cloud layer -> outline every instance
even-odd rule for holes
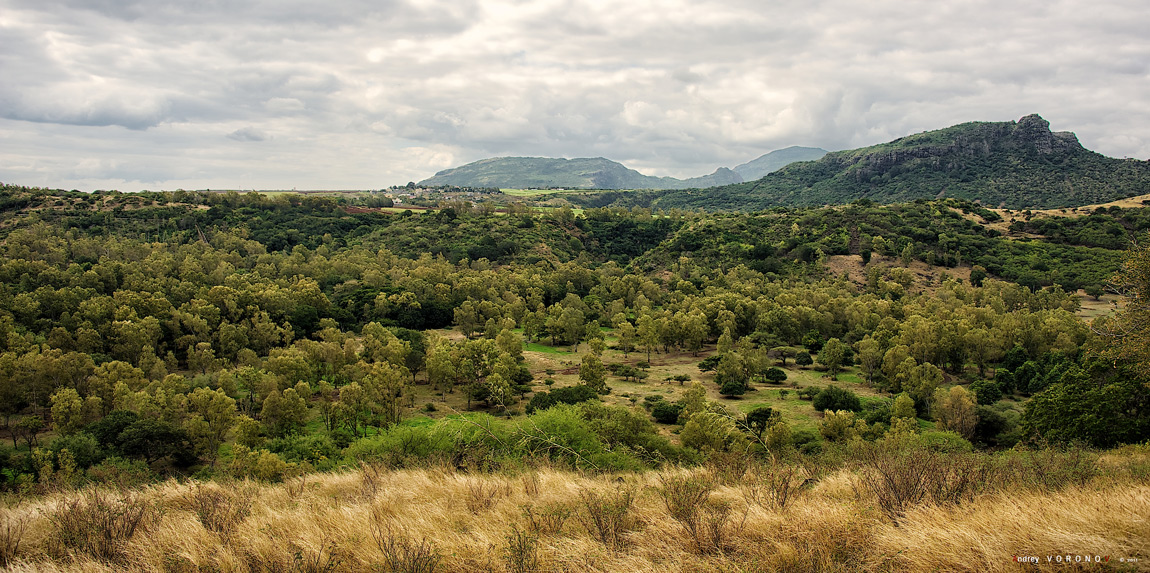
[[[0,0],[0,182],[84,189],[269,188],[375,188],[427,177],[439,170],[491,155],[606,156],[651,175],[695,176],[744,162],[773,149],[797,144],[843,150],[971,120],[1003,121],[1039,112],[1058,130],[1076,131],[1085,146],[1111,156],[1150,157],[1150,11],[1142,0],[1112,0],[1093,3],[1048,0],[929,2],[769,1],[432,0],[336,1]]]

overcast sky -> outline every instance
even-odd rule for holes
[[[1114,157],[1150,158],[1150,3],[1145,0],[865,0],[628,0],[349,0],[0,0],[0,182],[79,189],[369,189],[424,179],[439,170],[491,156],[608,157],[650,175],[697,176],[794,144],[844,150],[967,121],[1007,121],[1038,112],[1058,131],[1074,131],[1086,147]]]

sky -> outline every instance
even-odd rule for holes
[[[607,157],[652,176],[692,177],[740,164],[791,144],[846,150],[969,121],[1010,121],[1037,112],[1057,131],[1074,131],[1085,147],[1113,157],[1150,158],[1150,3],[1145,0],[865,0],[630,0],[622,3],[597,0],[0,0],[0,182],[68,189],[373,189],[425,179],[440,170],[495,156]]]

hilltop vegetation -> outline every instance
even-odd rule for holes
[[[0,399],[8,447],[0,449],[2,487],[26,497],[3,522],[32,524],[28,541],[0,558],[144,569],[172,551],[174,539],[196,540],[173,567],[319,563],[338,570],[423,550],[453,571],[529,557],[586,568],[658,568],[666,557],[682,568],[788,566],[811,548],[828,568],[951,568],[951,557],[919,560],[900,552],[916,533],[977,521],[1008,495],[1024,495],[1042,507],[1123,498],[1133,513],[1144,508],[1145,452],[1134,445],[1150,438],[1150,388],[1146,383],[1148,250],[1122,251],[1147,227],[1144,209],[1106,209],[1074,220],[1013,214],[1006,235],[986,226],[998,213],[957,199],[715,215],[674,211],[505,207],[454,200],[419,214],[349,205],[347,198],[191,193],[97,194],[5,187],[0,196]],[[500,515],[498,532],[463,513],[442,516],[434,532],[413,521],[420,511],[447,512],[447,505],[407,506],[382,484],[409,478],[436,481],[475,515]],[[174,510],[139,520],[140,531],[183,531],[145,543],[141,534],[94,546],[86,511],[146,511],[154,502]],[[553,505],[513,521],[520,498],[507,492],[508,478],[475,474],[541,472]],[[1125,311],[1087,323],[1078,318],[1080,288],[1104,284],[1130,297]],[[380,536],[351,539],[328,518],[339,510],[372,516]],[[165,477],[288,483],[282,487],[249,484],[226,495],[213,486],[147,486]],[[1094,528],[1115,551],[1133,551],[1095,511],[1058,517]],[[912,479],[920,459],[932,459],[930,479],[895,493],[880,485],[885,471]],[[786,528],[783,511],[840,516],[813,533]],[[865,279],[856,283],[828,270],[830,257],[852,257]],[[105,482],[145,489],[108,498],[72,489]],[[621,475],[624,483],[655,489],[610,488],[568,472]],[[581,524],[542,532],[538,521],[554,509]],[[670,554],[654,541],[669,529],[679,536]],[[1017,529],[996,539],[1004,547],[1032,537]],[[228,527],[209,508],[237,508]],[[484,530],[483,547],[457,539]],[[1007,549],[993,547],[983,557],[997,560]],[[603,511],[622,521],[603,529]],[[273,499],[254,505],[255,487]],[[431,473],[390,473],[414,467]]]
[[[849,203],[863,198],[879,204],[948,197],[980,202],[985,206],[1016,209],[1065,207],[1105,202],[1124,197],[1150,193],[1150,162],[1109,158],[1083,148],[1071,132],[1050,133],[1048,122],[1035,114],[1013,122],[974,122],[903,137],[888,143],[852,150],[832,152],[818,160],[791,164],[755,181],[707,189],[659,192],[626,199],[627,203],[666,209],[677,208],[731,211],[755,211],[780,206],[804,206]]]

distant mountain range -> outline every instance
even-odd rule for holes
[[[1015,122],[973,122],[903,137],[887,143],[851,150],[832,152],[815,161],[792,163],[754,181],[699,190],[663,191],[598,197],[590,195],[568,196],[572,202],[594,206],[617,205],[714,210],[760,210],[778,206],[843,204],[865,199],[881,204],[947,197],[977,200],[988,206],[1020,209],[1033,208],[1056,208],[1094,204],[1150,193],[1150,161],[1110,158],[1084,148],[1072,132],[1051,133],[1048,122],[1037,115],[1028,115]]]
[[[792,146],[765,154],[756,159],[733,168],[733,170],[741,176],[743,182],[756,180],[791,163],[803,161],[812,161],[820,159],[829,152],[820,148]]]
[[[565,159],[533,157],[502,157],[485,159],[442,171],[418,184],[427,186],[450,185],[476,187],[528,188],[605,189],[675,189],[704,188],[737,183],[759,178],[766,174],[792,162],[818,159],[828,152],[821,149],[802,147],[791,147],[769,153],[732,169],[721,167],[709,175],[686,179],[644,175],[617,162],[603,158],[587,158]]]

